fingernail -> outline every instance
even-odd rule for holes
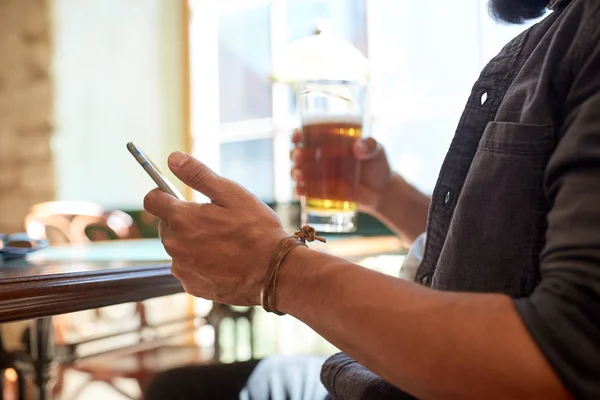
[[[366,144],[363,140],[359,140],[356,144],[356,150],[360,153],[364,155],[368,153],[369,150]]]
[[[187,161],[189,157],[187,154],[180,151],[176,151],[171,154],[168,161],[169,163],[172,167],[180,167],[184,165]]]

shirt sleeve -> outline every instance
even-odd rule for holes
[[[370,400],[374,399],[381,400],[409,400],[415,398],[390,384],[349,357],[344,353],[338,353],[326,360],[321,371],[321,380],[329,394],[329,399],[336,400]]]
[[[415,281],[416,275],[419,267],[422,261],[424,254],[425,245],[426,237],[426,233],[423,233],[415,239],[404,260],[401,267],[399,275],[400,278],[411,281]]]
[[[540,257],[541,282],[531,297],[515,300],[517,310],[534,340],[565,385],[576,398],[595,399],[600,398],[600,33],[600,15],[598,8],[583,27],[585,43],[580,47],[581,60],[575,64],[573,82],[565,103],[564,122],[558,134],[559,141],[547,167],[544,184],[551,208],[549,212],[545,246]]]

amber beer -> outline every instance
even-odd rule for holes
[[[304,206],[307,212],[311,214],[354,213],[357,209],[357,194],[359,178],[359,162],[353,154],[353,144],[362,134],[362,122],[359,118],[348,116],[337,117],[333,116],[325,118],[314,118],[303,121],[303,168],[302,172],[304,184],[305,202]]]
[[[357,231],[357,200],[359,176],[359,163],[353,154],[353,146],[356,140],[363,135],[363,124],[366,108],[366,81],[320,79],[301,82],[297,89],[298,107],[303,133],[303,146],[301,167],[303,188],[301,224],[313,226],[317,231],[347,233]]]

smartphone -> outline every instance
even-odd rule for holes
[[[169,180],[165,178],[154,164],[136,145],[131,142],[128,142],[126,147],[132,155],[157,185],[159,189],[181,200],[185,200],[184,196],[180,192]]]

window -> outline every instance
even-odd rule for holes
[[[373,135],[384,144],[393,167],[424,192],[432,192],[438,172],[473,84],[485,63],[499,51],[502,46],[528,26],[505,26],[492,21],[487,12],[487,0],[465,0],[461,2],[373,0],[191,0],[190,42],[193,152],[226,177],[236,180],[265,201],[287,202],[293,199],[292,183],[289,174],[290,135],[297,122],[293,97],[288,86],[270,81],[271,66],[291,41],[314,33],[319,21],[328,20],[336,34],[356,46],[372,61],[372,103]]]

